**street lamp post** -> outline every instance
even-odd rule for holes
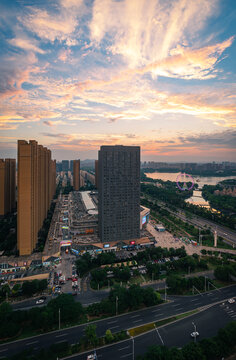
[[[116,296],[116,316],[118,313],[118,296]]]
[[[193,321],[192,323],[194,327],[195,336],[194,337],[194,341],[196,344],[196,325]]]
[[[59,309],[59,331],[60,329],[60,307]]]
[[[205,293],[206,291],[206,281],[207,277],[205,275]]]
[[[132,337],[132,359],[134,360],[134,337]]]

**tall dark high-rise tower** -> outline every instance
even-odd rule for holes
[[[98,168],[98,179],[99,201],[98,205],[99,213],[99,236],[102,242],[125,240],[132,239],[140,237],[140,147],[134,146],[101,146],[99,153]]]

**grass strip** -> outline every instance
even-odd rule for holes
[[[149,323],[151,324],[147,324],[134,328],[130,329],[129,332],[130,336],[136,336],[146,332],[150,330],[153,330],[155,328],[154,323]]]
[[[159,327],[167,324],[172,322],[183,318],[191,315],[198,312],[200,310],[195,309],[195,310],[185,313],[175,316],[152,323],[147,324],[134,328],[128,330],[130,336],[136,336],[151,330],[155,329],[155,327]]]

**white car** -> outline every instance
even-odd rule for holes
[[[199,333],[197,332],[192,332],[191,335],[191,337],[195,338],[195,337],[199,336]]]
[[[97,358],[95,354],[91,354],[87,356],[87,360],[96,360]]]
[[[44,303],[44,300],[42,299],[40,299],[36,301],[36,304],[40,304]]]
[[[232,298],[228,300],[228,303],[233,304],[231,303],[235,303],[235,299]]]

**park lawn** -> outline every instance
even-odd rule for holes
[[[143,277],[139,275],[140,276],[132,277],[130,278],[129,282],[131,285],[136,284],[142,284],[144,282]],[[148,281],[145,279],[144,277],[145,281]]]

